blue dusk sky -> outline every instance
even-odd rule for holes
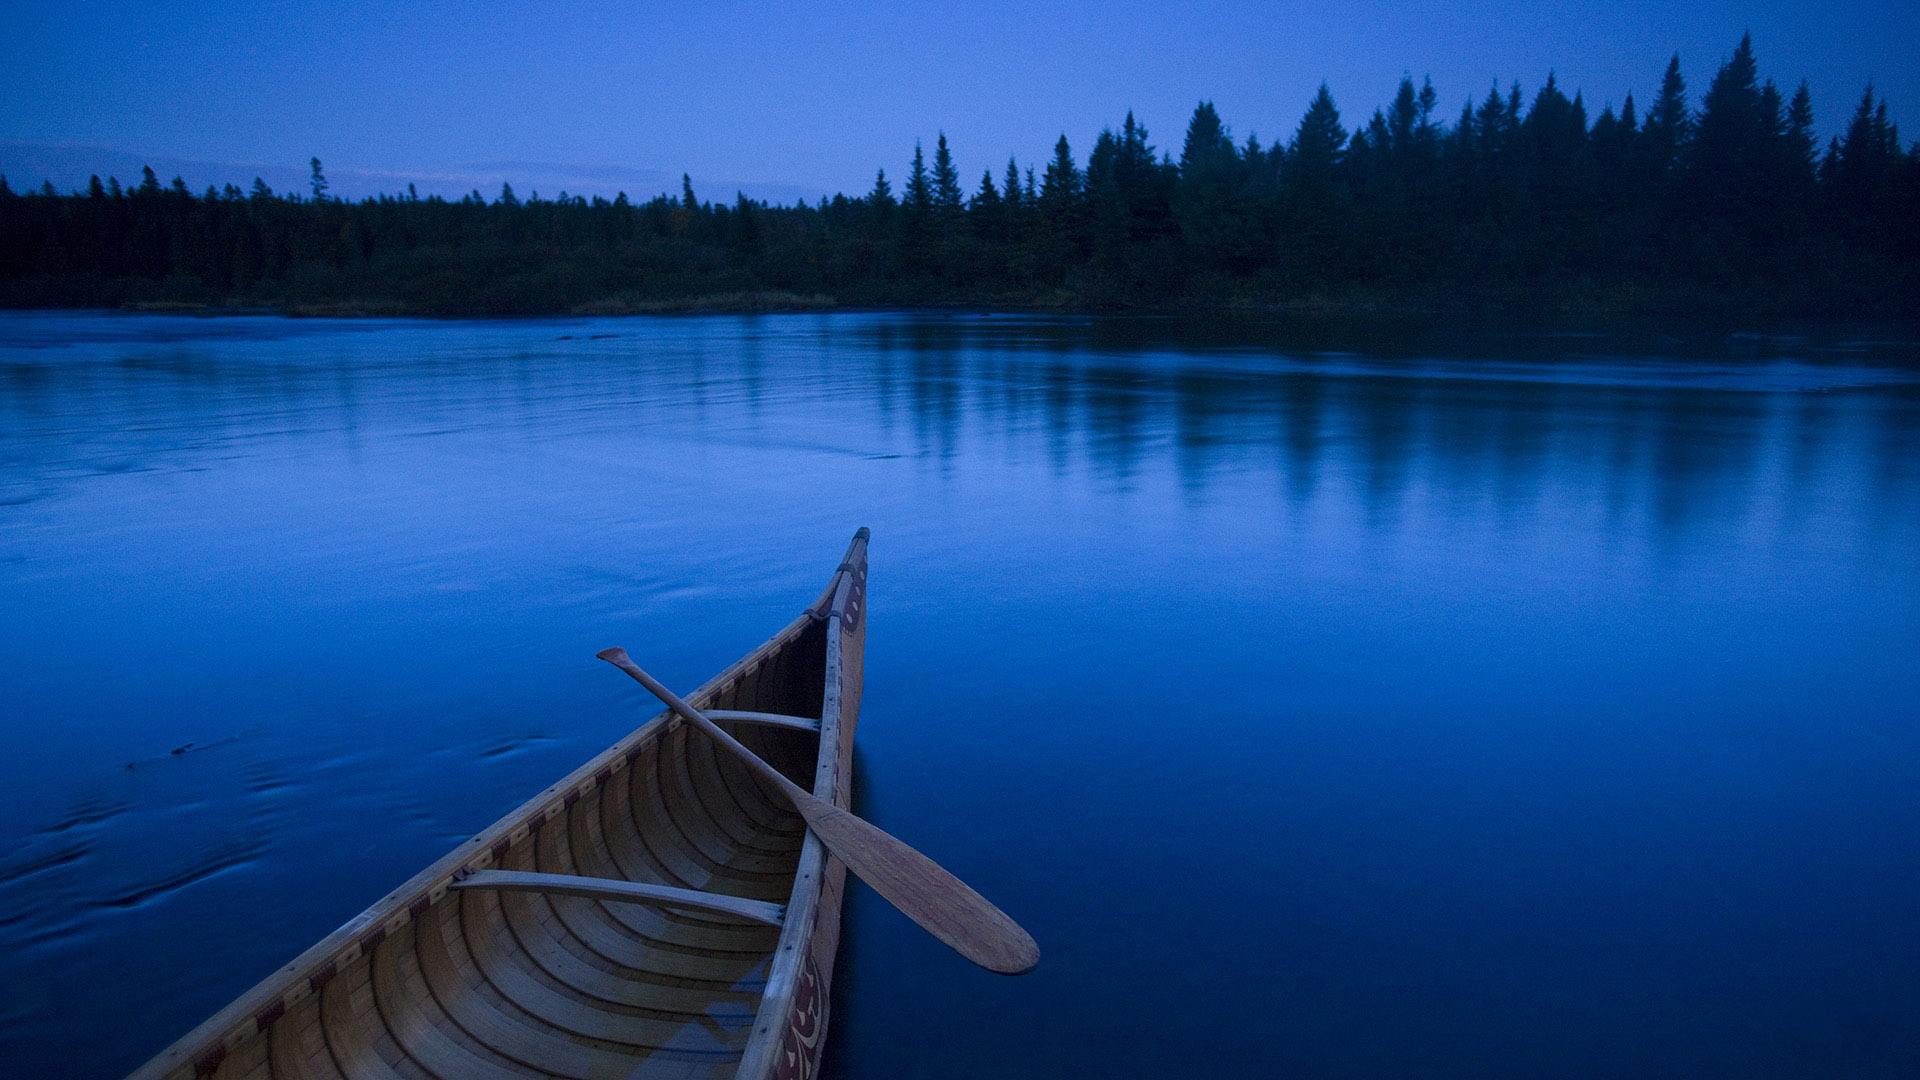
[[[1911,136],[1920,135],[1920,4],[1851,0],[1823,4],[1482,2],[1170,3],[601,4],[183,2],[170,4],[10,0],[0,18],[0,166],[14,186],[83,184],[88,171],[133,176],[143,160],[192,182],[298,184],[310,155],[325,160],[340,195],[419,186],[423,192],[496,191],[504,179],[521,191],[654,194],[690,172],[704,197],[730,197],[735,188],[778,200],[867,187],[878,166],[899,175],[916,141],[945,130],[971,187],[983,168],[1042,159],[1063,131],[1083,158],[1096,132],[1134,110],[1158,146],[1175,150],[1195,102],[1213,99],[1237,135],[1288,136],[1318,83],[1328,81],[1350,126],[1387,101],[1401,75],[1431,76],[1450,119],[1465,99],[1517,78],[1530,96],[1550,70],[1591,107],[1652,96],[1668,55],[1678,52],[1695,98],[1745,30],[1752,32],[1763,73],[1788,87],[1808,79],[1824,136],[1837,131],[1871,79]]]

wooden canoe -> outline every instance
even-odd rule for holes
[[[555,1076],[587,1080],[738,1077],[744,1080],[798,1080],[817,1072],[839,933],[845,871],[772,790],[679,716],[662,713],[426,869],[286,965],[132,1074],[142,1080],[306,1078],[373,1080]],[[842,807],[849,802],[852,746],[862,688],[867,530],[861,529],[821,597],[787,627],[687,698],[801,786]]]

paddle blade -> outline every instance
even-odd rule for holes
[[[932,935],[980,966],[1000,974],[1020,974],[1032,969],[1039,961],[1039,949],[1033,938],[1011,918],[963,882],[919,852],[865,820],[816,798],[807,795],[797,808],[827,849],[878,893]]]

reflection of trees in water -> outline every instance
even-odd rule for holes
[[[1869,501],[1873,529],[1876,536],[1900,529],[1911,531],[1920,519],[1920,419],[1920,390],[1909,387],[1875,401],[1866,409],[1868,436],[1872,449],[1871,489]]]
[[[1061,484],[1080,473],[1111,491],[1137,491],[1163,476],[1195,504],[1269,491],[1300,512],[1332,498],[1359,509],[1372,529],[1394,529],[1407,513],[1531,515],[1542,510],[1593,515],[1593,526],[1623,537],[1645,528],[1672,542],[1703,526],[1767,515],[1772,528],[1798,529],[1864,514],[1885,530],[1909,529],[1920,494],[1920,390],[1905,384],[1829,392],[1657,385],[1605,360],[1586,361],[1583,382],[1543,364],[1439,361],[1398,351],[1323,353],[1249,348],[1229,333],[1149,320],[1061,320],[879,315],[610,323],[604,342],[564,324],[461,324],[160,342],[119,341],[42,354],[21,348],[0,357],[0,456],[19,487],[58,486],[60,476],[151,467],[200,467],[282,438],[333,439],[351,459],[379,439],[466,432],[523,443],[610,433],[622,439],[722,439],[775,452],[799,430],[812,447],[887,448],[903,433],[916,453],[949,474],[964,455],[989,468],[1042,466]]]
[[[1056,475],[1078,462],[1093,477],[1131,491],[1162,470],[1192,499],[1209,500],[1228,478],[1267,473],[1298,510],[1328,493],[1331,477],[1376,530],[1394,527],[1417,489],[1438,513],[1477,514],[1491,508],[1509,520],[1543,510],[1587,514],[1607,529],[1652,529],[1661,543],[1675,542],[1704,525],[1738,523],[1773,495],[1804,505],[1820,458],[1863,453],[1879,462],[1878,500],[1911,505],[1916,409],[1894,403],[1901,391],[1836,396],[1631,382],[1553,380],[1537,369],[1503,376],[1436,368],[1431,372],[1342,368],[1339,358],[1283,355],[1284,369],[1261,369],[1261,355],[1216,349],[1219,359],[1138,346],[1140,337],[1096,324],[1010,325],[942,319],[905,340],[917,353],[913,399],[923,444],[950,458],[965,438],[975,452],[1021,453],[1011,432],[1043,431]]]

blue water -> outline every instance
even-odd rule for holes
[[[0,1073],[88,1077],[127,1069],[408,875],[655,710],[592,652],[618,642],[677,686],[692,687],[783,624],[815,595],[857,525],[874,528],[868,680],[857,773],[862,812],[953,868],[1025,923],[1046,950],[1036,973],[1011,981],[973,971],[862,889],[852,900],[828,1057],[832,1077],[1915,1077],[1920,1071],[1920,350],[1867,342],[1647,348],[1579,338],[1355,345],[1153,323],[911,314],[432,324],[13,313],[0,327]]]

